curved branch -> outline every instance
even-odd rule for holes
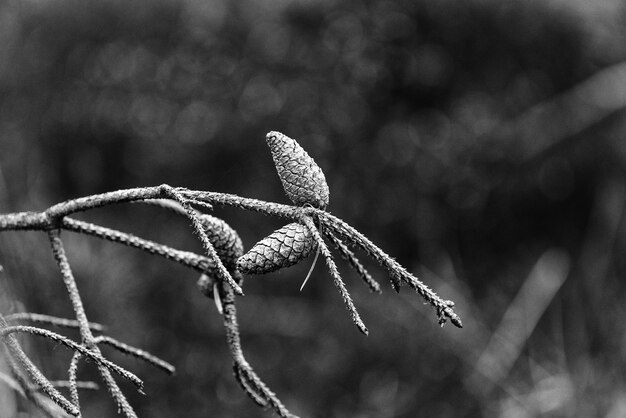
[[[231,288],[222,283],[220,287],[220,291],[223,309],[224,325],[226,332],[227,341],[233,362],[234,373],[236,378],[246,393],[250,396],[253,401],[262,406],[269,406],[280,416],[286,418],[297,418],[295,415],[291,414],[276,396],[262,381],[256,374],[245,358],[241,347],[241,343],[238,326],[237,314],[235,304],[235,296]]]

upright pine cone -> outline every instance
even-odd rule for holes
[[[273,131],[268,133],[266,137],[277,171],[287,195],[294,204],[300,206],[309,204],[317,208],[325,208],[329,202],[329,189],[324,175],[321,169],[301,146],[293,139],[279,132]]]
[[[227,268],[234,267],[238,259],[243,253],[243,244],[241,239],[235,230],[223,220],[207,214],[201,214],[200,219],[203,224],[209,240],[214,247],[218,256]]]
[[[298,223],[290,223],[277,230],[257,243],[244,255],[239,258],[237,262],[237,268],[240,272],[248,274],[262,274],[272,272],[284,267],[292,266],[308,256],[316,247],[316,245],[311,233],[306,226]]]

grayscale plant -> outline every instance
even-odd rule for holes
[[[77,369],[81,360],[90,359],[97,367],[104,384],[121,411],[129,418],[137,415],[112,376],[116,374],[130,381],[141,391],[144,383],[132,373],[106,359],[100,349],[106,345],[147,362],[169,373],[175,372],[172,365],[140,349],[132,347],[103,334],[103,326],[89,322],[64,248],[62,234],[67,231],[88,235],[142,250],[173,261],[201,273],[198,285],[201,292],[214,300],[223,318],[227,342],[232,356],[234,376],[250,398],[262,407],[271,409],[281,417],[293,416],[274,393],[265,385],[245,358],[241,346],[236,307],[237,296],[243,296],[243,274],[261,274],[294,265],[314,252],[323,256],[331,276],[357,328],[364,334],[368,332],[339,273],[327,242],[331,244],[356,272],[373,292],[380,293],[382,289],[357,258],[352,248],[356,248],[388,270],[392,287],[398,292],[403,285],[412,288],[434,308],[441,326],[448,320],[458,327],[462,327],[460,318],[453,310],[454,302],[443,299],[357,230],[325,210],[329,200],[329,192],[324,173],[296,141],[278,132],[270,132],[266,137],[278,174],[293,206],[242,197],[232,194],[193,190],[165,185],[121,190],[69,200],[52,206],[43,212],[21,212],[0,215],[0,231],[15,230],[37,230],[46,232],[75,313],[76,320],[62,319],[40,314],[24,313],[0,316],[0,340],[9,363],[12,376],[4,375],[0,377],[49,416],[59,416],[59,408],[69,415],[81,416],[78,389],[98,389],[94,382],[77,381]],[[127,233],[75,219],[71,215],[99,207],[130,202],[153,204],[188,218],[204,249],[203,255],[180,250]],[[229,206],[285,219],[287,224],[261,240],[244,254],[244,246],[237,232],[224,221],[198,209],[210,210],[214,205]],[[68,380],[52,381],[45,377],[24,351],[15,336],[19,333],[45,337],[74,351],[68,370]],[[43,325],[78,328],[81,338],[80,343],[40,326],[20,325],[24,322],[33,322]],[[70,400],[59,392],[58,386],[69,386]]]

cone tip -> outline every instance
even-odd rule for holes
[[[276,131],[271,131],[266,134],[266,140],[272,140],[281,135],[282,135],[280,132]]]

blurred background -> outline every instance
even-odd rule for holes
[[[6,0],[0,3],[0,212],[40,210],[63,200],[122,188],[168,184],[287,203],[263,137],[275,129],[297,139],[324,170],[331,192],[329,211],[353,225],[447,299],[454,299],[465,328],[438,327],[434,311],[409,289],[393,293],[384,271],[361,257],[384,288],[383,295],[371,294],[344,262],[338,264],[371,335],[367,338],[356,331],[321,261],[303,292],[298,291],[310,262],[270,275],[247,278],[239,307],[244,352],[257,371],[293,413],[306,417],[447,417],[626,416],[626,282],[626,221],[626,8],[620,0],[482,1],[191,0],[77,1]],[[141,417],[269,416],[248,399],[233,378],[220,315],[195,287],[196,274],[173,263],[104,241],[64,233],[70,258],[90,319],[107,325],[111,336],[156,354],[178,367],[173,378],[115,352],[104,352],[146,381],[146,397],[120,382]],[[0,233],[2,312],[26,311],[71,317],[73,312],[43,232]],[[85,213],[79,217],[187,250],[201,251],[186,222],[152,206],[122,205]],[[247,248],[282,224],[279,220],[231,208],[216,208],[214,212],[238,230]],[[23,341],[50,379],[66,378],[70,351],[30,337]],[[106,392],[81,393],[85,416],[116,417],[116,409]],[[0,390],[5,411],[35,412],[3,385]],[[92,363],[81,365],[79,378],[97,379]]]

